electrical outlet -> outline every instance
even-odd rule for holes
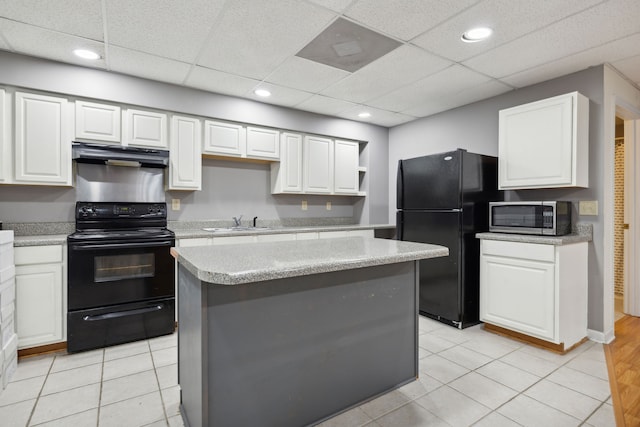
[[[304,211],[306,211],[308,207],[306,199],[305,201],[304,199],[301,203],[301,209]]]
[[[598,214],[598,201],[580,201],[579,204],[579,215],[593,216],[597,216]]]
[[[326,204],[326,210],[330,211],[332,208],[332,203],[331,201],[327,201]]]
[[[171,207],[173,211],[179,211],[180,209],[180,199],[172,199]]]

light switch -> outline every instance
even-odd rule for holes
[[[326,204],[326,210],[330,211],[332,209],[332,205],[331,201],[327,201]]]
[[[308,207],[307,202],[306,200],[303,200],[301,204],[301,209],[304,211],[306,211]]]
[[[173,211],[179,211],[180,209],[180,199],[172,199],[171,207]]]
[[[597,200],[595,201],[580,201],[579,204],[579,215],[592,216],[597,216],[598,214],[598,202]]]

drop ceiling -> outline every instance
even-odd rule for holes
[[[0,49],[245,98],[278,105],[390,127],[596,65],[608,62],[636,86],[640,86],[640,0],[455,0],[134,0],[0,0]],[[341,18],[397,41],[399,46],[371,63],[351,72],[296,56],[308,43]],[[479,43],[462,43],[460,34],[475,26],[487,26],[495,31],[490,39]],[[72,55],[75,48],[95,49],[103,58],[92,63]],[[263,100],[252,93],[257,88],[267,88],[273,96]],[[369,111],[372,117],[360,119],[359,112]]]

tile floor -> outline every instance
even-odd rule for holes
[[[461,331],[420,316],[419,355],[420,379],[322,423],[321,427],[471,426],[615,426],[603,346],[590,341],[562,356],[486,332],[479,325]],[[0,426],[182,426],[178,405],[176,334],[169,336],[73,355],[44,356],[20,361],[16,373],[7,389],[0,393]]]

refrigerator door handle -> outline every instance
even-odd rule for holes
[[[404,185],[403,180],[403,161],[399,159],[398,163],[397,178],[397,209],[404,209],[404,204],[403,189]]]

